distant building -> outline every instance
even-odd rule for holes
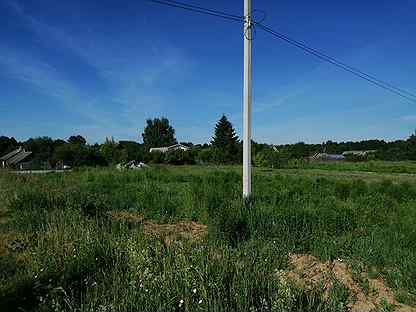
[[[186,151],[190,149],[189,147],[182,144],[177,144],[170,146],[166,147],[152,148],[150,148],[150,153],[154,152],[158,152],[165,153],[173,151],[180,150]]]
[[[27,165],[28,164],[22,161],[26,160],[27,161],[30,155],[31,157],[32,153],[33,152],[27,151],[21,147],[19,147],[19,148],[1,157],[0,160],[2,168],[9,168],[24,169],[25,165]]]
[[[346,151],[341,154],[344,156],[352,156],[350,155],[356,156],[360,156],[362,157],[370,155],[368,154],[373,154],[377,152],[377,150],[366,150],[362,151]]]
[[[310,157],[310,160],[315,161],[341,161],[345,160],[345,156],[341,154],[334,154],[322,153],[318,153]]]

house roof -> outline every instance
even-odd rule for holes
[[[0,161],[6,161],[11,158],[23,150],[22,149],[20,146],[18,149],[12,151],[1,157],[0,156]]]
[[[22,150],[15,155],[7,160],[6,159],[7,164],[12,165],[18,164],[20,162],[26,158],[33,153],[26,151]]]
[[[179,148],[181,148],[188,151],[189,147],[179,143],[173,145],[164,147],[150,148],[150,152],[155,151],[160,151],[165,152],[178,149]]]
[[[338,160],[342,160],[346,157],[340,154],[334,154],[322,153],[318,153],[311,157],[314,159],[327,159]]]
[[[14,156],[8,160],[7,161],[8,164],[16,164],[20,162],[26,158],[33,153],[31,152],[21,151],[21,152]]]
[[[377,150],[352,150],[350,151],[345,151],[341,154],[346,155],[364,155],[377,152]]]
[[[171,149],[180,148],[189,149],[189,147],[179,143],[177,144],[175,144],[166,148]]]

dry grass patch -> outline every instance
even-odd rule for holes
[[[313,289],[323,284],[325,295],[328,295],[336,280],[341,283],[348,289],[350,294],[348,308],[353,312],[362,312],[379,311],[384,307],[388,307],[391,311],[416,312],[416,308],[399,303],[395,297],[394,293],[385,283],[381,278],[373,279],[368,277],[368,275],[363,273],[361,277],[368,281],[368,290],[364,289],[356,279],[346,263],[340,260],[321,262],[316,258],[310,255],[289,254],[289,259],[293,269],[283,274],[285,278],[299,286],[305,289]]]
[[[145,221],[143,215],[138,213],[123,211],[113,211],[109,213],[113,221],[126,223],[130,226],[142,225],[145,236],[161,239],[166,246],[170,246],[173,241],[181,240],[186,239],[184,240],[200,241],[208,234],[208,226],[192,221],[182,221],[170,224],[161,224],[151,221]]]
[[[137,225],[141,224],[144,220],[144,218],[142,214],[132,212],[124,211],[111,211],[108,213],[112,220],[118,222],[126,223],[130,225]]]
[[[166,246],[170,246],[173,241],[184,239],[189,240],[196,241],[200,241],[206,236],[208,232],[208,226],[191,221],[182,221],[177,223],[171,224],[158,224],[147,220],[144,224],[144,233],[149,236],[156,237],[163,240],[163,241]]]
[[[6,256],[12,252],[21,252],[26,250],[28,246],[28,239],[21,234],[13,232],[8,232],[10,233],[0,233],[0,256]]]

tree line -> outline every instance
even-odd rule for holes
[[[142,135],[143,143],[132,141],[117,141],[110,137],[101,144],[88,144],[86,139],[80,135],[71,136],[66,140],[43,137],[31,138],[20,143],[13,137],[0,136],[0,156],[5,154],[20,146],[33,153],[32,162],[36,167],[42,167],[46,164],[50,167],[55,167],[59,164],[66,164],[74,167],[89,166],[106,166],[133,160],[143,161],[147,163],[162,163],[178,165],[183,164],[237,164],[242,162],[242,142],[238,137],[231,123],[224,114],[216,124],[212,139],[209,143],[201,144],[194,144],[190,142],[182,142],[180,143],[191,148],[187,151],[179,150],[167,153],[149,152],[150,148],[174,145],[178,143],[174,129],[167,118],[160,118],[148,119]],[[293,144],[275,145],[252,142],[253,163],[259,166],[280,168],[287,166],[290,161],[301,161],[314,154],[321,152],[336,154],[352,150],[373,150],[377,152],[361,157],[357,157],[351,160],[358,161],[364,161],[373,159],[394,161],[409,160],[416,160],[416,134],[412,134],[408,139],[389,142],[382,140],[365,140],[357,142],[338,142],[328,141],[321,144],[307,144],[303,142]]]
[[[216,125],[214,134],[211,143],[193,145],[190,141],[180,143],[191,148],[187,151],[179,150],[167,153],[149,152],[150,148],[170,146],[178,143],[174,129],[167,118],[160,118],[148,119],[142,135],[143,143],[139,143],[135,141],[116,141],[113,137],[107,138],[103,144],[88,144],[86,139],[80,135],[71,136],[66,140],[43,137],[31,138],[20,143],[13,137],[0,136],[0,156],[5,154],[21,146],[33,154],[31,161],[34,167],[42,168],[47,167],[55,168],[59,163],[74,167],[89,166],[105,166],[136,160],[151,163],[184,164],[207,163],[238,163],[242,153],[239,140],[232,125],[224,115]]]

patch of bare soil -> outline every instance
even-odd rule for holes
[[[146,235],[156,237],[162,239],[166,246],[170,246],[173,241],[183,239],[191,240],[196,241],[201,240],[205,237],[208,232],[207,226],[196,222],[190,221],[183,221],[173,224],[160,224],[154,223],[150,221],[146,221],[144,224],[144,232]]]
[[[316,258],[310,255],[294,254],[290,254],[289,259],[293,269],[285,273],[284,277],[297,285],[306,289],[312,289],[320,285],[324,285],[325,293],[327,295],[333,286],[335,280],[339,281],[349,290],[350,296],[348,307],[352,312],[367,312],[380,310],[380,305],[383,301],[390,306],[394,307],[394,311],[407,312],[416,312],[416,308],[399,303],[396,299],[392,290],[386,286],[384,282],[381,278],[373,279],[369,278],[367,274],[361,274],[360,279],[368,281],[368,289],[364,290],[351,271],[346,264],[341,260],[321,262]]]
[[[27,240],[21,235],[14,233],[10,232],[12,233],[0,233],[0,256],[5,256],[12,252],[21,252],[26,250],[28,246]]]
[[[145,221],[143,216],[137,213],[124,211],[113,211],[108,213],[114,221],[127,223],[131,226],[143,225],[144,234],[150,237],[161,239],[166,246],[170,246],[173,241],[184,240],[200,241],[208,234],[208,226],[192,221],[181,221],[177,223],[169,224],[161,224],[151,221]]]

